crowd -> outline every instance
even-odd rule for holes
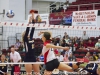
[[[86,31],[83,31],[83,33],[82,37],[78,38],[79,37],[70,37],[65,31],[63,38],[59,40],[58,41],[55,37],[54,39],[53,37],[52,44],[56,45],[60,45],[64,47],[67,46],[71,47],[70,48],[70,50],[69,51],[65,51],[56,49],[54,50],[55,54],[55,55],[59,61],[64,62],[71,62],[75,61],[79,62],[80,60],[75,56],[74,55],[72,49],[73,46],[75,48],[75,52],[77,50],[86,50],[88,51],[83,58],[79,58],[82,59],[84,59],[83,62],[80,63],[79,68],[83,68],[81,69],[81,73],[83,71],[84,73],[84,70],[91,75],[96,75],[100,74],[99,72],[100,70],[99,64],[95,63],[90,64],[87,62],[92,61],[100,61],[100,53],[95,52],[91,53],[90,50],[98,50],[99,52],[100,48],[100,40],[99,38],[97,42],[97,40],[90,39],[88,35],[87,36]],[[19,51],[20,51],[24,52],[24,48],[22,43],[17,39],[15,45],[10,47],[11,52],[9,53],[7,53],[6,57],[3,53],[1,56],[1,62],[0,60],[1,64],[3,62],[11,62],[15,63],[19,62],[23,62],[23,60],[20,54],[19,55]],[[11,71],[11,75],[13,75],[13,74],[15,71],[15,67],[19,68],[20,71],[20,66],[18,65],[8,65],[10,66],[12,70]],[[2,67],[5,68],[4,71],[3,72],[5,73],[0,72],[1,75],[5,75],[7,73],[7,69],[6,66],[7,68],[6,64],[5,67],[3,66],[5,65],[1,65],[0,64],[0,69],[2,69]],[[42,54],[39,54],[41,55],[37,57],[37,61],[44,61],[44,58]],[[43,66],[43,69],[45,69],[45,66]]]

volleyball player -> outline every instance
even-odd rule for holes
[[[36,62],[36,58],[34,52],[34,43],[33,36],[35,29],[33,26],[32,28],[29,36],[30,27],[27,27],[26,30],[22,35],[23,42],[25,47],[25,53],[26,51],[25,60],[23,61],[28,62]],[[40,73],[39,69],[39,65],[37,64],[25,64],[25,67],[27,75],[32,75],[32,70],[34,70],[35,75],[39,75],[39,71]],[[34,13],[33,11],[32,15],[29,20],[29,23],[35,23],[34,18]]]
[[[44,56],[44,62],[46,66],[46,70],[44,74],[47,75],[51,75],[53,70],[55,69],[64,70],[71,72],[72,72],[79,67],[77,65],[73,65],[73,68],[63,63],[60,63],[56,58],[54,52],[51,48],[56,49],[70,50],[69,49],[69,47],[64,47],[52,45],[51,42],[52,35],[51,32],[41,32],[37,35],[39,35],[43,34],[42,39],[44,43],[43,49],[42,52]]]

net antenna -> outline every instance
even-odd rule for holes
[[[5,9],[3,9],[3,13],[0,13],[1,16],[2,14],[4,18],[5,13]]]

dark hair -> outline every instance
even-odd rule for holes
[[[15,46],[13,45],[8,48],[12,49],[10,48],[15,48]]]
[[[44,32],[44,35],[43,35],[46,39],[47,40],[52,40],[50,39],[51,35],[49,32]]]

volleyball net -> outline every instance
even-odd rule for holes
[[[65,38],[68,39],[64,42],[67,42],[70,46],[72,49],[73,54],[76,50],[74,46],[74,44],[72,40],[75,40],[77,38],[82,41],[83,31],[86,31],[86,33],[91,40],[95,43],[97,42],[100,37],[99,32],[100,34],[100,27],[83,26],[72,26],[56,25],[48,25],[39,23],[33,24],[22,23],[12,22],[0,22],[1,31],[0,32],[1,36],[0,34],[0,49],[3,54],[8,55],[6,54],[11,52],[10,51],[9,47],[16,44],[16,40],[18,39],[20,43],[21,41],[22,34],[26,29],[26,27],[34,27],[36,28],[35,31],[33,38],[35,41],[35,45],[36,53],[35,53],[37,57],[39,56],[42,51],[43,41],[42,43],[41,36],[38,36],[38,33],[41,31],[47,31],[47,30],[52,32],[53,40],[55,45],[59,45],[61,46],[64,41],[63,42],[63,37],[66,35],[64,34],[69,35]],[[17,50],[19,51],[19,52],[23,59],[24,59],[25,53],[24,48],[21,48]],[[39,64],[45,64],[42,62],[36,62]],[[27,63],[15,63],[18,64],[29,64]],[[86,53],[83,50],[83,52],[85,55]],[[59,50],[59,52],[62,52],[62,50]],[[69,62],[63,62],[66,63],[71,63]],[[82,54],[82,52],[80,53],[78,53],[78,54]],[[73,63],[77,63],[75,62],[70,62]],[[83,58],[85,56],[84,54]],[[11,63],[6,63],[9,64]],[[76,51],[76,55],[77,53]],[[99,53],[98,51],[97,53]],[[79,56],[80,59],[80,55]]]

